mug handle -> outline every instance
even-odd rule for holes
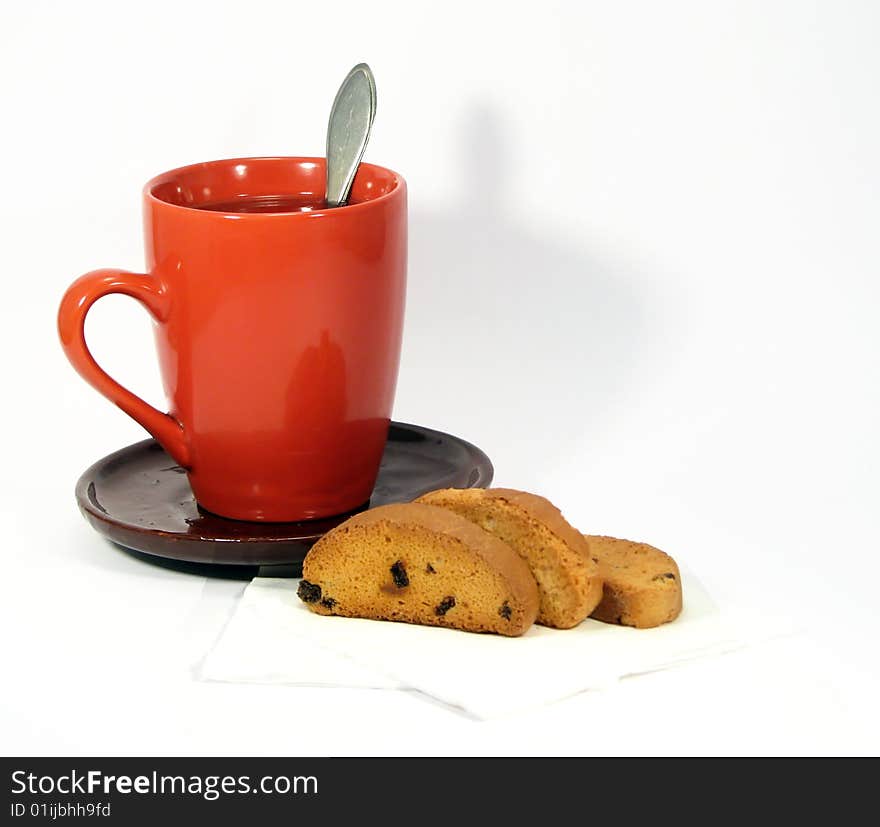
[[[163,322],[167,317],[169,298],[163,285],[155,277],[116,269],[100,269],[85,274],[70,286],[63,297],[58,314],[58,329],[63,349],[71,364],[86,381],[146,429],[162,446],[181,467],[190,468],[190,453],[182,425],[175,418],[156,409],[112,379],[96,362],[86,344],[84,330],[86,315],[93,304],[101,297],[115,293],[127,295],[140,301],[156,321]]]

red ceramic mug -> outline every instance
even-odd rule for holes
[[[148,182],[143,192],[147,274],[98,269],[76,280],[62,299],[58,321],[62,346],[75,369],[93,386],[142,425],[187,472],[196,500],[202,508],[228,518],[258,521],[294,521],[334,515],[357,508],[370,498],[386,441],[399,363],[405,294],[407,234],[405,181],[394,171],[361,163],[347,207],[322,209],[326,166],[322,158],[245,158],[197,164],[165,173]],[[96,300],[113,292],[138,298],[152,316],[169,414],[155,409],[110,378],[91,356],[84,338],[85,315]],[[311,212],[241,212],[205,207],[245,197],[293,195],[320,205]]]

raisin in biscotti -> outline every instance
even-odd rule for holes
[[[538,607],[537,587],[527,566],[510,547],[452,512],[420,503],[382,506],[354,516],[325,535],[306,555],[298,594],[311,610],[320,614],[391,620],[515,636],[523,634],[534,622]]]
[[[540,603],[537,623],[563,629],[576,626],[594,610],[602,597],[602,586],[597,566],[590,556],[588,545],[583,536],[568,524],[559,510],[543,497],[509,489],[444,489],[425,494],[416,501],[443,507],[463,516],[510,545],[528,564],[538,584]]]
[[[591,554],[597,562],[604,581],[603,598],[592,614],[593,619],[640,628],[651,628],[676,619],[682,610],[682,592],[679,568],[671,556],[649,545],[610,537],[586,535]]]

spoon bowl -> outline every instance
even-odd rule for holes
[[[326,173],[326,203],[328,207],[344,206],[348,200],[356,173],[369,139],[377,102],[375,79],[367,63],[360,63],[351,69],[336,94],[328,122],[326,154],[327,158]]]

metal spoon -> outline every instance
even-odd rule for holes
[[[344,206],[348,199],[353,181],[368,141],[376,109],[376,87],[373,75],[367,64],[361,62],[349,72],[336,95],[330,115],[327,132],[326,201],[328,207]]]

